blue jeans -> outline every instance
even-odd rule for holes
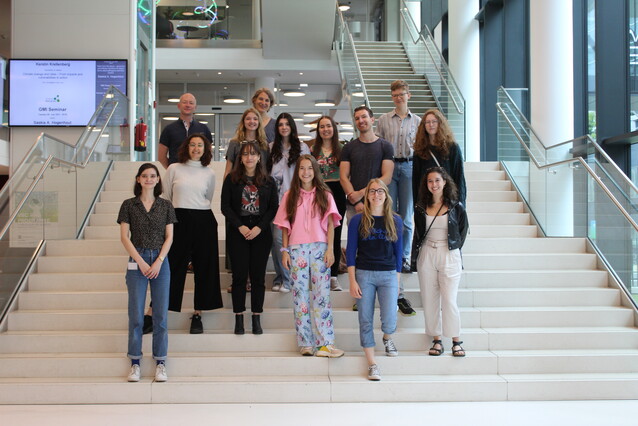
[[[272,284],[279,283],[288,289],[292,289],[292,282],[289,271],[282,267],[282,254],[280,250],[282,246],[282,232],[280,228],[273,224],[272,229],[273,241],[271,253],[275,270],[275,277]]]
[[[144,316],[147,288],[150,281],[151,299],[153,307],[153,342],[152,347],[154,360],[165,360],[167,356],[168,342],[167,317],[169,298],[170,276],[170,269],[168,259],[165,259],[162,265],[158,277],[151,280],[144,276],[138,268],[126,271],[126,283],[128,291],[128,314],[129,318],[128,355],[129,359],[142,359],[142,341]],[[160,253],[158,249],[138,249],[137,250],[141,256],[150,266]],[[129,262],[135,263],[130,257]]]
[[[413,164],[411,160],[406,162],[395,162],[393,174],[389,187],[390,195],[393,201],[393,210],[399,214],[403,221],[403,259],[410,259],[413,231],[413,215],[414,207],[412,189]]]
[[[397,308],[398,290],[397,273],[395,270],[389,271],[376,271],[356,269],[356,279],[361,289],[362,297],[357,302],[361,347],[366,348],[375,346],[373,321],[374,317],[375,295],[377,295],[379,301],[382,330],[385,334],[391,335],[396,331],[397,317]]]

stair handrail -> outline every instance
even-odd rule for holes
[[[622,177],[623,181],[622,183],[627,185],[633,189],[638,195],[638,188],[634,183],[620,168],[615,161],[612,160],[604,149],[588,134],[584,135],[561,142],[551,146],[547,147],[538,136],[533,128],[522,112],[516,107],[518,113],[517,116],[520,116],[522,121],[526,128],[530,130],[534,136],[545,150],[576,142],[582,140],[586,141],[594,147],[596,151],[596,153],[603,157],[616,172]],[[500,86],[498,91],[508,98],[512,105],[516,106],[516,104],[507,91],[503,86]],[[497,103],[497,107],[502,113],[505,118],[507,118],[499,103]],[[519,137],[518,131],[514,134]]]
[[[464,113],[464,108],[460,107],[456,97],[460,98],[460,103],[465,104],[465,101],[457,84],[444,59],[442,54],[434,42],[431,43],[435,49],[436,57],[432,52],[430,47],[423,35],[425,33],[429,39],[433,41],[434,39],[428,27],[424,24],[420,32],[415,22],[406,5],[404,0],[401,0],[401,17],[405,22],[407,27],[411,29],[410,34],[414,44],[418,44],[419,39],[422,41],[441,79],[452,99],[452,101],[457,111],[462,114]],[[445,75],[437,63],[436,59],[440,59],[440,62],[444,68],[454,87],[453,91],[447,83]],[[418,35],[415,39],[414,34]]]
[[[86,147],[86,141],[81,141],[75,146],[42,132],[31,147],[22,161],[12,176],[0,191],[0,201],[10,189],[12,182],[15,176],[19,176],[20,168],[24,166],[26,161],[35,150],[42,144],[45,139],[64,145],[73,149],[73,156],[71,162],[53,155],[49,155],[33,178],[33,182],[29,186],[11,214],[0,232],[0,240],[2,240],[19,214],[26,201],[33,192],[44,174],[46,170],[53,161],[73,167],[85,168],[89,161],[104,131],[104,126],[102,126],[84,161],[78,162],[77,160],[79,152]],[[108,97],[112,89],[125,96],[116,88],[112,85],[91,118],[90,123],[97,119],[104,109],[106,105],[106,99],[112,99],[113,96]],[[113,106],[105,122],[109,123],[119,103],[116,99],[112,101]],[[84,132],[80,137],[86,139],[85,135],[87,131],[93,131],[95,125],[87,125]]]
[[[523,148],[527,153],[537,169],[541,170],[566,164],[575,163],[579,162],[618,209],[636,231],[638,232],[638,225],[631,216],[613,194],[600,178],[591,168],[587,162],[580,156],[550,163],[542,164],[538,161],[536,157],[531,151],[509,118],[499,102],[497,102],[496,107],[508,124],[508,125]],[[556,145],[557,146],[563,145],[571,142],[570,140]],[[547,148],[543,145],[546,150]]]
[[[348,41],[352,47],[354,61],[354,65],[361,85],[361,89],[363,93],[363,99],[366,105],[369,107],[368,95],[365,86],[358,56],[355,47],[353,38],[346,24],[342,14],[337,5],[336,10],[337,16],[339,17],[339,21],[341,30],[345,35],[347,37]],[[344,76],[347,84],[349,85],[348,78],[347,74],[344,71]],[[352,97],[351,93],[348,94]]]

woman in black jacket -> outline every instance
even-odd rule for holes
[[[444,115],[438,109],[429,109],[424,115],[418,128],[414,143],[413,176],[412,186],[413,192],[413,200],[418,200],[419,188],[426,171],[433,167],[443,167],[452,178],[456,186],[459,200],[462,204],[466,205],[466,184],[464,174],[463,159],[460,147],[454,140],[454,136]]]
[[[263,305],[265,293],[265,274],[268,257],[272,244],[271,224],[278,208],[278,196],[276,184],[266,173],[264,165],[260,158],[260,148],[255,141],[241,143],[239,156],[232,170],[224,180],[221,198],[221,209],[228,223],[227,232],[228,247],[232,268],[232,291],[233,311],[236,315],[234,334],[244,334],[244,317],[246,293],[246,281],[249,275],[252,284],[251,299],[252,323],[252,334],[263,334],[259,316],[263,311]]]
[[[457,201],[457,191],[455,183],[443,167],[435,167],[427,170],[422,181],[414,217],[415,227],[412,254],[413,264],[417,269],[426,323],[426,334],[433,337],[433,344],[428,355],[435,356],[441,355],[444,351],[440,335],[452,338],[452,356],[464,358],[465,354],[460,337],[460,315],[457,303],[457,296],[462,270],[462,262],[460,250],[464,243],[468,229],[467,215],[463,204]]]

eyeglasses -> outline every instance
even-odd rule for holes
[[[396,98],[403,97],[407,95],[407,92],[403,92],[405,93],[395,94],[391,94],[392,98]]]
[[[429,125],[435,125],[439,123],[439,121],[437,120],[429,120],[424,122],[426,123],[424,124]]]
[[[369,189],[368,193],[371,195],[376,195],[374,194],[381,195],[385,195],[386,193],[386,191],[384,189],[380,188],[378,189]]]

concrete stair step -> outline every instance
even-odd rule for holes
[[[606,271],[594,270],[521,270],[514,271],[502,270],[489,270],[473,271],[465,270],[461,283],[462,287],[477,289],[485,288],[489,289],[508,288],[554,288],[558,287],[562,288],[593,287],[607,287],[608,283],[608,276]]]
[[[534,238],[538,236],[538,228],[534,225],[470,225],[469,235],[472,237],[493,238],[511,238],[515,237],[520,238]]]
[[[469,253],[463,255],[463,263],[465,268],[469,270],[515,270],[522,269],[547,270],[558,269],[562,270],[567,269],[596,269],[597,263],[597,258],[595,254],[581,253],[563,253],[539,254],[535,253],[515,254],[506,254],[502,253],[497,256],[493,254],[475,254]]]
[[[467,191],[512,191],[512,186],[510,182],[505,180],[467,180]]]
[[[518,201],[500,202],[492,202],[472,201],[467,202],[467,209],[468,213],[499,213],[512,212],[523,213],[523,203]]]
[[[586,253],[586,240],[581,238],[485,238],[470,236],[466,240],[462,250],[464,255],[474,253],[497,254],[529,253]],[[479,218],[480,213],[469,213],[470,223],[474,223],[474,218]],[[496,214],[497,217],[501,214]],[[500,222],[500,216],[498,222]]]
[[[478,192],[467,192],[467,199],[468,203],[472,202],[477,201],[483,202],[488,201],[507,202],[518,201],[518,194],[514,191],[482,191]]]
[[[478,213],[468,212],[468,218],[469,222],[472,226],[477,225],[490,225],[494,223],[498,223],[504,225],[530,225],[530,215],[527,213]]]
[[[126,354],[128,337],[126,329],[116,330],[94,330],[10,331],[0,335],[0,353],[13,354],[28,353],[32,354],[65,353],[109,353],[114,352]],[[244,336],[233,335],[231,329],[221,331],[205,329],[203,334],[197,335],[188,334],[188,329],[169,330],[169,352],[210,353],[222,354],[229,353],[260,354],[255,348],[265,348],[269,352],[298,355],[298,349],[295,333],[291,326],[284,329],[264,329],[264,335],[252,335],[248,327]],[[393,337],[399,351],[417,351],[423,353],[431,346],[431,339],[425,335],[423,325],[419,328],[407,328],[399,330]],[[358,329],[343,329],[335,328],[336,345],[347,352],[360,353]],[[464,345],[474,351],[486,351],[489,345],[487,333],[480,329],[464,328],[463,333]],[[152,354],[152,339],[150,335],[144,335],[142,351],[148,355]],[[384,350],[380,332],[375,334],[376,352],[383,354]],[[450,339],[443,339],[444,345],[449,348],[451,344]]]

